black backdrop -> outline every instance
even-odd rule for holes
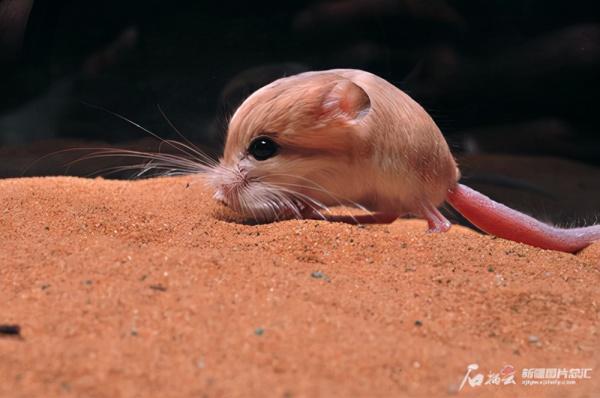
[[[366,69],[394,82],[426,107],[442,129],[456,153],[493,152],[559,156],[599,164],[600,28],[595,1],[496,0],[482,1],[450,0],[425,1],[413,0],[282,1],[275,3],[216,1],[34,1],[27,19],[16,17],[15,8],[27,8],[30,1],[0,0],[0,61],[0,146],[21,147],[51,140],[93,141],[114,144],[138,140],[147,134],[93,105],[118,113],[166,137],[174,135],[156,107],[157,103],[184,135],[204,146],[218,148],[224,133],[226,118],[244,97],[259,86],[282,75],[312,69],[347,67]]]

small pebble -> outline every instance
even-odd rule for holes
[[[150,285],[150,288],[154,290],[163,292],[167,291],[167,288],[164,286],[160,284],[156,284],[154,285]]]
[[[19,325],[13,324],[0,324],[0,335],[13,336],[20,336],[21,329]]]
[[[536,344],[540,342],[540,340],[538,336],[534,335],[529,335],[528,338],[528,342],[532,344]]]
[[[315,278],[316,279],[322,279],[328,282],[330,282],[330,278],[325,274],[324,273],[319,271],[316,271],[311,273],[311,277]]]

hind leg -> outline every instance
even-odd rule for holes
[[[420,215],[423,218],[428,222],[428,232],[434,233],[441,232],[445,232],[449,230],[451,226],[451,224],[440,212],[435,206],[429,205],[425,205],[422,209]]]

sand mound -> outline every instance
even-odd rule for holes
[[[592,396],[600,390],[599,322],[600,298],[600,243],[576,255],[545,251],[481,235],[457,226],[446,234],[425,234],[425,222],[402,220],[389,225],[360,227],[315,221],[290,221],[254,226],[231,222],[211,199],[210,193],[193,177],[155,179],[131,182],[61,177],[0,180],[0,290],[2,294],[0,324],[19,324],[22,338],[0,335],[0,393],[4,396],[159,396],[443,396],[456,394],[467,396]],[[591,378],[568,386],[521,386],[523,368],[592,368]],[[515,366],[517,384],[459,388],[469,363],[477,363],[485,377],[508,364]]]

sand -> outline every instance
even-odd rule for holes
[[[166,178],[132,181],[54,177],[0,180],[0,324],[19,324],[21,336],[0,335],[0,395],[14,397],[84,396],[88,397],[351,396],[404,396],[427,397],[459,396],[598,397],[600,393],[600,242],[576,255],[546,251],[476,233],[460,226],[445,234],[426,234],[424,221],[400,219],[392,224],[361,227],[316,221],[288,221],[256,226],[241,223],[217,205],[196,177]],[[592,368],[591,378],[562,386],[522,386],[523,368]],[[458,392],[468,364],[477,363],[485,377],[507,365],[514,365],[516,385],[466,385]]]

